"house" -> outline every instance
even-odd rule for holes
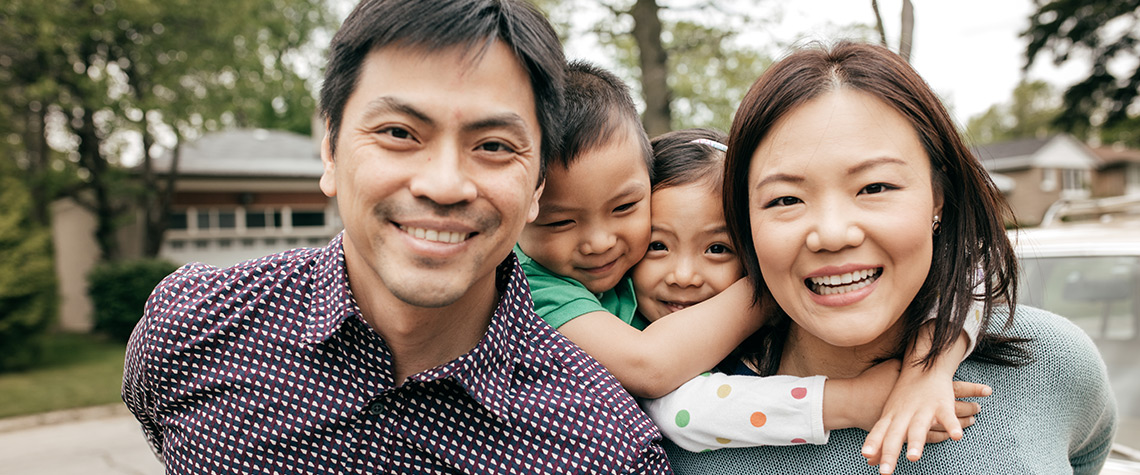
[[[169,225],[159,256],[180,264],[195,262],[223,266],[293,248],[324,246],[342,227],[334,200],[321,193],[318,182],[323,170],[319,155],[319,142],[310,137],[289,132],[245,129],[213,132],[183,146],[178,164],[179,176],[172,201]],[[56,268],[61,293],[60,328],[72,331],[88,331],[92,326],[92,308],[87,293],[86,275],[95,264],[99,253],[93,235],[96,220],[90,213],[70,200],[60,200],[53,204],[53,241],[56,252]],[[120,247],[124,258],[141,257],[143,229],[141,211],[135,222],[124,226],[118,232]],[[169,169],[172,155],[155,158],[154,167],[160,174]]]
[[[1093,177],[1101,161],[1097,154],[1083,143],[1068,134],[1058,134],[1046,138],[1022,139],[983,145],[974,147],[974,152],[1005,194],[1014,212],[1016,226],[1031,226],[1039,224],[1049,206],[1060,199],[1080,199],[1092,196]]]
[[[1099,147],[1092,149],[1101,161],[1092,183],[1092,194],[1096,197],[1104,197],[1140,194],[1140,150],[1127,148],[1120,146],[1112,146],[1108,147]]]

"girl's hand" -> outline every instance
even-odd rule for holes
[[[924,443],[935,443],[950,439],[959,440],[963,435],[962,428],[973,424],[973,417],[981,408],[975,403],[954,400],[955,398],[988,396],[993,391],[986,385],[951,380],[950,376],[933,368],[926,372],[920,366],[902,372],[883,408],[882,416],[869,433],[862,449],[862,455],[873,465],[878,464],[881,474],[892,474],[904,439],[908,443],[907,460],[916,461],[921,457]]]

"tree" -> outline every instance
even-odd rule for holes
[[[900,21],[900,34],[898,47],[896,51],[903,59],[909,62],[913,44],[914,16],[912,0],[903,0]],[[876,20],[876,30],[879,35],[881,45],[885,47],[889,48],[889,44],[885,30],[884,25],[877,0],[871,0],[871,4]]]
[[[7,133],[28,151],[22,163],[37,202],[53,199],[41,175],[43,169],[74,170],[74,179],[57,192],[72,196],[97,215],[96,239],[105,258],[118,257],[115,230],[130,201],[141,206],[146,217],[146,254],[157,254],[177,173],[175,166],[162,181],[150,161],[165,150],[177,151],[183,140],[217,128],[263,126],[307,132],[315,103],[305,76],[320,68],[308,61],[312,34],[329,26],[331,16],[318,0],[77,0],[70,2],[41,2],[30,0],[8,0],[0,9],[0,62],[7,71],[0,83],[15,115],[26,118],[21,133]],[[128,189],[122,156],[133,147],[138,148],[141,184]],[[63,152],[64,163],[55,162],[48,146]]]
[[[0,370],[24,367],[35,361],[44,335],[55,318],[58,300],[52,254],[50,229],[35,223],[31,216],[31,196],[24,187],[23,181],[15,177],[9,163],[0,163],[0,227],[0,348]]]
[[[1140,92],[1140,65],[1135,60],[1140,54],[1140,0],[1035,0],[1036,10],[1029,18],[1030,25],[1022,35],[1028,38],[1025,67],[1026,71],[1043,56],[1051,55],[1055,64],[1060,65],[1075,59],[1086,59],[1091,62],[1087,76],[1069,87],[1063,94],[1063,107],[1055,122],[1057,127],[1087,139],[1094,137],[1098,130],[1107,133],[1103,138],[1124,140],[1135,146],[1140,145],[1140,139],[1135,131],[1140,124],[1137,97]]]
[[[757,1],[733,2],[691,1],[684,6],[673,6],[654,0],[575,0],[560,2],[546,0],[539,3],[559,27],[565,40],[578,36],[577,26],[571,18],[575,12],[600,8],[606,15],[586,29],[585,33],[596,39],[619,68],[618,73],[635,79],[632,86],[644,101],[643,124],[651,137],[677,128],[710,127],[727,130],[735,108],[751,84],[772,61],[762,51],[738,45],[738,32],[758,30],[757,26],[763,22],[755,13]]]
[[[1059,131],[1054,122],[1060,111],[1060,98],[1049,83],[1042,81],[1022,81],[1014,90],[1010,103],[991,106],[987,111],[968,120],[966,133],[977,143],[982,144],[1025,138],[1040,138]]]

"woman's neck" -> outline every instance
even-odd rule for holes
[[[902,318],[876,339],[863,345],[848,347],[835,346],[813,335],[792,321],[781,357],[778,374],[798,376],[802,377],[818,375],[824,375],[830,378],[850,378],[858,375],[875,364],[877,359],[889,356],[893,353],[902,334]]]

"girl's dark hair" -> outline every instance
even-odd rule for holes
[[[540,176],[544,176],[547,164],[559,153],[564,111],[565,57],[556,33],[542,12],[525,0],[363,0],[355,7],[331,41],[324,80],[320,94],[320,109],[328,124],[330,150],[334,154],[345,105],[357,84],[363,63],[369,53],[387,47],[420,48],[428,54],[458,46],[473,54],[474,62],[496,41],[501,41],[511,49],[530,78],[535,104],[535,111],[541,131],[541,161]],[[467,65],[457,64],[457,69]]]
[[[999,337],[986,331],[993,306],[1006,305],[1012,317],[1016,299],[1017,260],[1004,228],[1004,218],[1013,214],[987,173],[962,140],[944,106],[923,79],[904,60],[884,47],[843,41],[830,48],[820,45],[799,50],[771,66],[751,87],[739,107],[731,127],[724,176],[724,207],[730,232],[754,289],[753,301],[773,303],[761,275],[752,235],[749,210],[748,174],[754,152],[778,120],[796,108],[824,94],[846,88],[871,95],[891,107],[910,122],[931,162],[933,186],[944,197],[940,235],[935,236],[930,273],[904,314],[904,333],[894,356],[901,356],[909,343],[917,338],[919,327],[933,310],[936,314],[932,348],[922,362],[928,365],[958,337],[974,299],[984,302],[983,329],[972,357],[1000,364],[1017,365],[1028,361],[1029,356],[1019,340]],[[776,372],[789,324],[787,314],[778,309],[765,326],[739,349],[738,356],[752,360],[763,375]],[[981,295],[974,295],[975,284],[985,289]]]
[[[715,130],[695,128],[669,132],[653,138],[651,143],[654,160],[652,190],[655,191],[661,188],[680,186],[705,181],[715,190],[719,192],[722,188],[724,163],[724,153],[710,145],[694,141],[704,140],[724,144],[728,137],[723,133]]]

